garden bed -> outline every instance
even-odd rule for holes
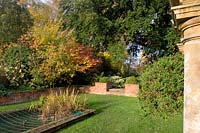
[[[92,116],[90,115],[94,114],[94,110],[86,110],[82,112],[75,113],[67,116],[61,119],[54,121],[50,119],[49,120],[45,122],[40,119],[40,116],[38,112],[30,111],[26,109],[22,109],[24,110],[17,110],[13,111],[5,112],[0,113],[0,131],[4,133],[17,133],[21,132],[28,133],[34,133],[53,132],[71,124],[78,121],[82,120],[87,117]]]

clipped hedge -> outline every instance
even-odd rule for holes
[[[184,60],[183,55],[178,53],[177,55],[166,57],[160,58],[159,60],[147,66],[145,70],[141,75],[139,79],[141,88],[140,87],[139,96],[140,101],[142,101],[143,108],[146,112],[151,114],[158,113],[165,116],[178,111],[182,111],[183,105],[183,100],[184,78]]]
[[[136,80],[135,76],[131,76],[126,78],[126,82],[124,83],[129,84],[137,84],[137,80]]]

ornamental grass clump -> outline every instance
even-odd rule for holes
[[[58,93],[51,90],[49,95],[44,97],[45,96],[42,96],[37,104],[33,105],[30,106],[30,109],[33,110],[39,111],[41,114],[41,119],[44,121],[53,120],[57,120],[62,118],[62,117],[70,115],[77,111],[84,111],[86,108],[86,96],[84,99],[80,99],[80,98],[77,94],[73,88],[71,92],[68,88],[65,92],[61,91]]]

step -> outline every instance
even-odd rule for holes
[[[124,89],[109,89],[108,92],[123,92],[124,94]]]

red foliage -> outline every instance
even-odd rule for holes
[[[73,58],[74,64],[78,64],[77,69],[78,72],[84,72],[82,73],[89,72],[93,72],[97,71],[97,69],[102,63],[102,59],[98,58],[95,56],[93,48],[87,47],[83,45],[77,44],[77,43],[73,45],[68,45],[68,47],[67,48],[70,53],[71,57]]]

